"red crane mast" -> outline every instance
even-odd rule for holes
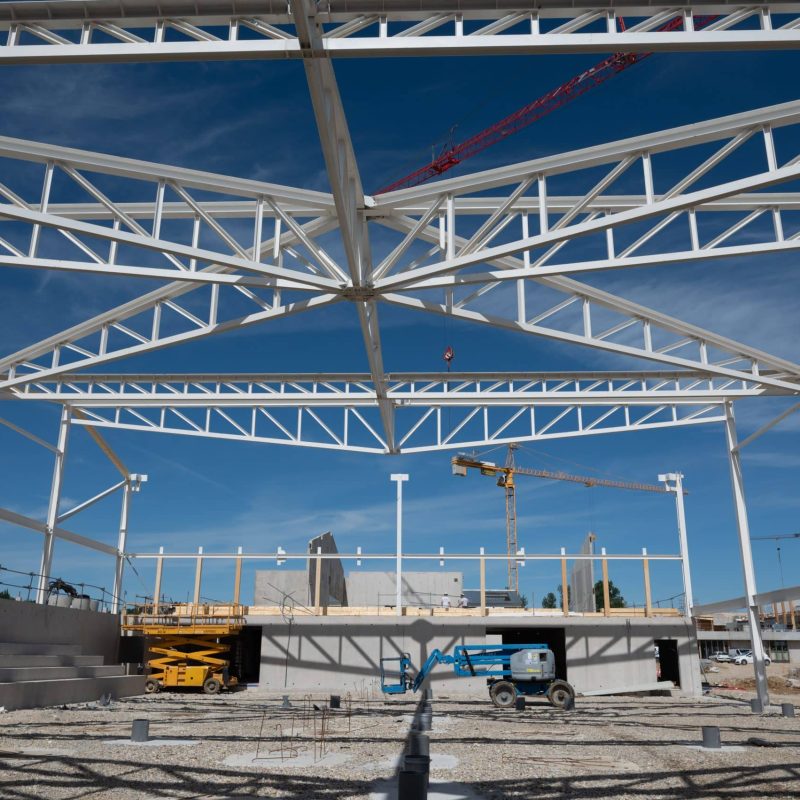
[[[428,164],[382,188],[375,194],[382,194],[419,185],[451,169],[460,163],[512,135],[630,67],[649,57],[653,53],[615,53],[530,103],[466,140],[444,150]],[[683,17],[677,16],[661,26],[656,30],[666,32],[680,29],[683,24]],[[695,19],[695,29],[701,29],[715,20],[717,16],[708,16]],[[620,21],[624,31],[624,22]]]

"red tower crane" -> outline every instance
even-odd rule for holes
[[[428,164],[382,188],[375,194],[382,194],[399,189],[416,186],[446,172],[465,160],[472,157],[521,130],[623,71],[649,57],[653,53],[615,53],[530,103],[464,141],[446,148]],[[682,28],[684,17],[676,16],[656,29],[665,33]],[[715,20],[715,15],[695,18],[695,30],[703,28]],[[620,19],[621,27],[624,31],[624,21]]]

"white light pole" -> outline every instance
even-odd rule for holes
[[[390,475],[390,479],[397,483],[396,524],[396,612],[398,616],[402,615],[402,487],[404,482],[408,481],[410,475],[394,473]]]

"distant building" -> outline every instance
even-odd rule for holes
[[[258,570],[255,575],[254,598],[254,606],[280,606],[288,604],[311,607],[314,603],[314,594],[316,582],[316,559],[310,557],[304,569],[298,569],[287,566],[270,570]],[[347,587],[343,569],[340,559],[321,559],[320,597],[322,606],[347,606]],[[308,554],[315,554],[320,547],[322,554],[338,554],[334,537],[329,531],[310,540],[308,546]]]
[[[403,603],[410,606],[427,607],[439,606],[442,595],[446,593],[450,596],[453,606],[457,605],[457,599],[460,595],[463,587],[463,576],[461,572],[404,572],[402,574],[402,585]],[[348,595],[351,606],[358,607],[396,605],[396,572],[350,571],[347,577]]]

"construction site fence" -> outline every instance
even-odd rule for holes
[[[23,572],[0,564],[0,593],[7,592],[10,599],[22,602],[35,602],[40,579],[44,578],[48,585],[52,582],[62,582],[74,588],[78,597],[73,597],[68,593],[59,589],[54,589],[48,593],[48,604],[63,607],[69,607],[100,611],[110,611],[115,601],[113,592],[101,587],[89,583],[66,579],[59,575],[47,575],[34,571]]]

